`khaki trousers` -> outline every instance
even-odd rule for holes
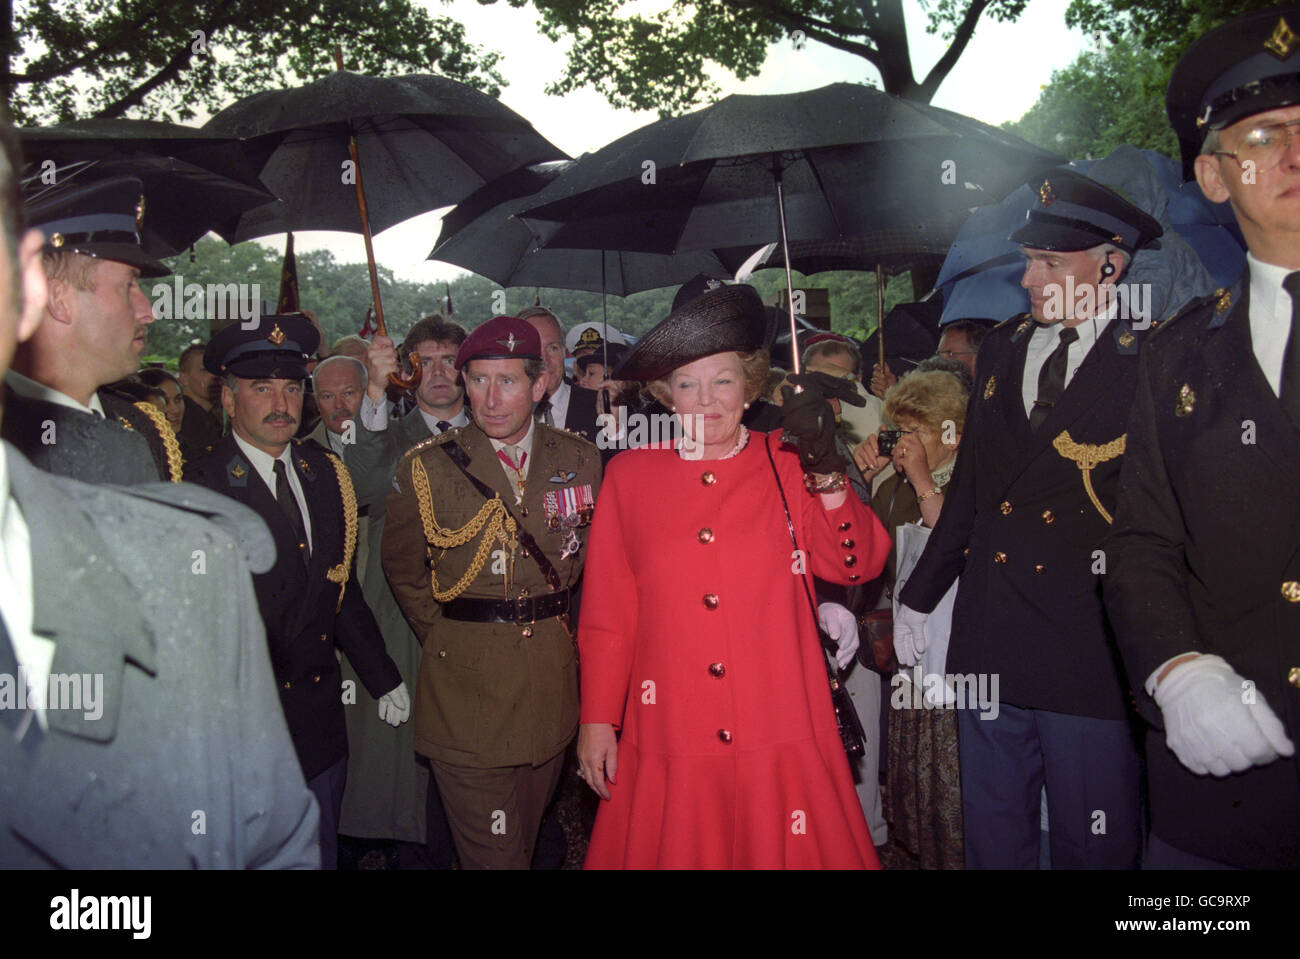
[[[538,767],[528,765],[490,768],[476,768],[454,765],[434,759],[430,760],[462,867],[466,869],[528,869],[531,863],[542,816],[557,787],[564,763],[565,751]]]

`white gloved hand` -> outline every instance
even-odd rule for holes
[[[408,691],[403,681],[395,688],[381,697],[378,702],[378,714],[380,719],[395,727],[399,726],[409,718],[411,711]]]
[[[839,669],[843,670],[851,663],[859,647],[858,625],[856,619],[848,609],[838,603],[824,602],[818,606],[818,619],[822,629],[837,642],[838,646],[835,658]]]
[[[1219,656],[1201,655],[1174,667],[1156,687],[1154,697],[1163,714],[1168,747],[1187,768],[1200,775],[1211,774],[1222,777],[1247,769],[1253,765],[1266,765],[1281,756],[1294,756],[1295,749],[1281,722],[1268,705],[1261,693],[1254,689]]]
[[[905,605],[900,604],[893,623],[893,641],[896,656],[900,665],[909,667],[915,665],[920,659],[928,644],[924,628],[928,615],[913,610]]]

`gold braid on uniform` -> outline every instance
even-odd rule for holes
[[[183,466],[183,459],[175,433],[162,412],[153,403],[146,401],[137,401],[133,405],[147,416],[158,431],[165,452],[170,482],[177,483],[182,482]]]
[[[326,575],[329,581],[340,586],[340,591],[336,608],[336,613],[340,610],[354,556],[358,532],[358,511],[354,488],[347,470],[340,458],[332,453],[326,453],[335,471],[343,504],[345,527],[344,555],[341,563],[330,568]]]
[[[511,548],[512,557],[518,542],[516,521],[509,514],[499,495],[487,500],[470,521],[460,528],[454,530],[441,527],[436,520],[427,473],[420,458],[413,456],[411,470],[412,486],[416,496],[423,530],[430,553],[430,581],[432,596],[441,604],[457,598],[479,574],[487,559],[494,542],[499,542]],[[482,533],[474,558],[461,578],[445,590],[439,590],[432,555],[432,548],[445,550],[465,545]]]
[[[1062,431],[1053,441],[1053,446],[1061,456],[1076,463],[1082,473],[1083,485],[1090,500],[1108,525],[1113,523],[1112,516],[1105,510],[1094,491],[1090,478],[1091,471],[1097,464],[1114,459],[1125,452],[1127,433],[1102,445],[1081,444],[1073,440],[1067,431]]]

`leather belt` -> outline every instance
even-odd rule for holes
[[[485,622],[527,624],[568,613],[571,591],[565,590],[538,597],[527,597],[514,600],[501,600],[458,598],[442,605],[442,615],[447,619],[468,622]]]

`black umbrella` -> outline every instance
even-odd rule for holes
[[[374,234],[416,215],[457,203],[484,184],[524,165],[568,158],[521,117],[498,100],[464,84],[431,74],[378,78],[338,70],[306,86],[260,93],[241,99],[212,118],[203,128],[205,132],[246,138],[276,135],[277,145],[261,171],[262,181],[280,201],[243,216],[225,238],[232,243],[265,235],[304,230],[361,231],[349,162],[349,139],[356,139],[357,165],[365,170],[368,229]]]
[[[670,252],[760,245],[776,240],[827,240],[865,236],[884,228],[953,236],[972,207],[996,201],[1036,172],[1060,162],[1058,157],[976,120],[858,85],[841,83],[802,93],[768,96],[732,96],[695,113],[650,124],[583,158],[538,197],[538,204],[521,214],[549,247]]]
[[[573,161],[561,161],[522,168],[481,188],[445,215],[436,245],[428,258],[457,265],[484,276],[505,287],[538,286],[622,295],[680,284],[699,274],[717,278],[729,278],[734,272],[707,250],[674,255],[648,253],[550,248],[540,246],[532,231],[513,215],[535,202],[535,196],[571,166]]]

